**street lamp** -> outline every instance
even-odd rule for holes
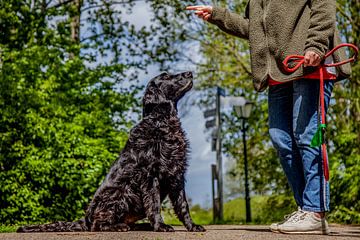
[[[235,105],[234,108],[239,118],[243,119],[247,120],[250,116],[253,105],[253,103],[248,101],[246,101],[245,104],[241,105]]]
[[[246,132],[247,128],[245,126],[245,122],[250,116],[253,104],[252,102],[246,101],[245,104],[241,105],[235,105],[234,107],[235,111],[240,119],[242,120],[242,134],[243,138],[244,154],[244,158],[245,178],[245,191],[246,211],[246,222],[251,222],[251,218],[250,197],[249,193],[248,172],[248,164],[247,160],[246,141]]]

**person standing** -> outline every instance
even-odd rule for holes
[[[320,147],[310,147],[311,140],[318,128],[320,115],[319,108],[319,72],[317,67],[323,61],[333,61],[338,62],[346,58],[345,50],[336,51],[331,59],[324,59],[325,54],[340,42],[336,27],[336,0],[300,0],[296,1],[282,0],[273,1],[269,0],[250,0],[247,5],[244,17],[227,9],[215,6],[188,6],[186,10],[193,10],[201,18],[208,22],[216,25],[226,33],[249,40],[253,81],[255,90],[260,92],[268,89],[269,121],[269,131],[271,140],[278,153],[280,161],[293,193],[298,209],[294,212],[286,216],[283,222],[270,224],[270,230],[274,232],[289,233],[310,233],[329,234],[329,228],[325,216],[325,212],[329,211],[330,194],[329,189],[329,182],[324,179],[322,164],[322,156]],[[329,104],[334,81],[346,78],[351,74],[351,66],[347,64],[325,72],[324,76],[325,110]],[[282,63],[288,55],[304,55],[304,65],[291,74],[284,70]]]

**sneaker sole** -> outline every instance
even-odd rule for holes
[[[274,233],[280,233],[279,229],[277,229],[269,228],[270,231]]]
[[[314,234],[325,235],[329,235],[329,232],[327,231],[323,232],[325,231],[313,230],[315,231],[289,231],[279,230],[279,232],[286,234]]]

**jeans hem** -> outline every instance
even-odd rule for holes
[[[303,205],[302,210],[312,212],[327,212],[330,210],[328,209],[314,208],[308,207],[304,207]]]

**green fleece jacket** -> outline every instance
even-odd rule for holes
[[[305,51],[311,50],[317,53],[322,57],[332,48],[340,43],[340,39],[336,30],[336,0],[250,0],[246,8],[246,12],[244,17],[219,7],[214,7],[211,17],[208,21],[216,25],[222,30],[237,37],[249,39],[251,58],[251,64],[254,86],[257,91],[262,91],[266,89],[269,77],[274,80],[282,82],[290,81],[298,78],[314,70],[314,68],[301,68],[290,74],[285,72],[282,67],[282,61],[289,55],[304,55]],[[349,63],[337,69],[337,76],[339,80],[348,77],[352,71]],[[337,62],[346,58],[345,50],[341,49],[333,55],[334,61]]]

